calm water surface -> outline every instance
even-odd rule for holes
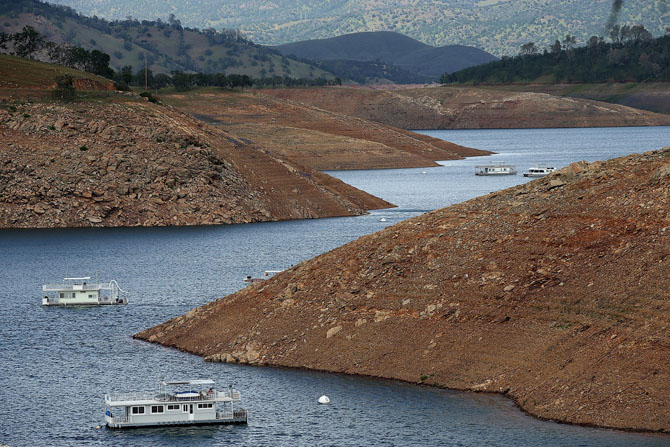
[[[520,175],[506,178],[474,177],[474,165],[496,159],[516,164],[520,171],[539,161],[561,167],[573,161],[603,159],[670,145],[670,127],[607,129],[434,131],[427,134],[469,146],[495,150],[498,156],[445,162],[441,168],[336,172],[334,176],[399,205],[397,209],[376,211],[362,217],[195,228],[112,229],[0,231],[0,273],[3,323],[0,327],[0,444],[22,445],[145,445],[356,446],[360,445],[465,446],[670,446],[670,437],[584,428],[539,421],[523,414],[503,397],[439,390],[400,383],[320,373],[258,367],[205,363],[198,357],[130,339],[132,334],[241,288],[244,275],[295,264],[398,221],[438,208],[525,181]],[[244,406],[250,411],[249,426],[152,429],[118,431],[95,428],[104,423],[102,397],[105,392],[153,389],[159,374],[169,378],[214,377],[223,387],[231,383],[243,393]],[[41,283],[58,281],[66,275],[94,274],[98,269],[101,279],[115,279],[132,294],[129,306],[76,309],[43,308],[39,305]],[[332,404],[322,407],[315,403],[320,394],[328,394]]]

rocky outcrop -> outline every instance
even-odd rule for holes
[[[294,267],[267,280],[138,334],[138,338],[202,355],[210,360],[293,367],[390,378],[452,388],[502,393],[515,400],[521,408],[538,417],[567,422],[626,429],[670,432],[670,275],[670,149],[591,164],[577,163],[547,177],[399,223]]]
[[[670,116],[619,105],[585,99],[560,97],[544,93],[519,92],[467,87],[427,87],[429,88],[382,90],[351,88],[292,89],[267,90],[268,95],[300,102],[331,111],[406,129],[448,129],[593,127],[670,125]]]
[[[0,228],[37,227],[200,225],[353,215],[364,213],[366,209],[389,207],[388,203],[316,171],[285,160],[258,146],[244,142],[235,136],[204,124],[170,107],[154,105],[132,96],[119,96],[114,100],[99,98],[93,101],[70,104],[44,103],[19,103],[0,109]]]

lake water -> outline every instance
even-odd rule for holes
[[[244,275],[292,265],[406,218],[525,181],[522,175],[498,178],[474,177],[474,165],[492,160],[511,162],[521,171],[540,161],[560,167],[573,161],[603,159],[670,145],[670,127],[598,129],[433,131],[424,133],[473,147],[490,149],[500,153],[490,157],[444,162],[444,167],[377,171],[349,171],[332,173],[345,181],[399,205],[397,209],[375,211],[360,217],[195,228],[36,230],[0,230],[0,274],[3,323],[0,327],[0,445],[78,445],[141,446],[145,445],[354,446],[364,445],[467,446],[670,446],[670,437],[585,428],[540,421],[521,413],[509,400],[495,395],[454,392],[389,381],[284,369],[205,363],[198,357],[131,339],[132,334],[241,288]],[[249,410],[249,425],[116,431],[95,428],[104,424],[103,393],[111,391],[154,390],[158,375],[173,379],[212,377],[222,386],[232,384],[242,392],[244,406]],[[101,279],[115,279],[131,293],[129,306],[75,309],[40,307],[41,284],[60,281],[64,276],[94,275],[97,269]],[[329,396],[332,404],[320,407],[315,402],[322,393]]]

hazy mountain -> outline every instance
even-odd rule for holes
[[[446,71],[450,73],[475,65],[497,60],[495,56],[476,48],[458,45],[451,45],[440,47],[434,47],[398,33],[392,32],[365,32],[346,35],[328,39],[322,39],[298,42],[274,47],[285,56],[293,55],[305,59],[320,61],[342,60],[359,61],[381,61],[398,67],[409,72],[413,72],[426,77],[437,78]]]
[[[142,19],[165,18],[172,12],[187,26],[226,28],[239,28],[254,42],[273,45],[311,39],[325,38],[362,31],[396,31],[432,45],[458,44],[475,46],[498,56],[518,53],[521,44],[534,40],[540,47],[546,46],[569,33],[577,36],[577,42],[585,42],[592,35],[606,35],[604,28],[611,10],[612,0],[484,0],[476,1],[454,0],[170,0],[51,0],[52,2],[68,5],[86,14],[115,19],[124,19],[129,15]],[[663,34],[670,19],[663,0],[625,1],[619,15],[619,23],[643,24],[656,35]]]

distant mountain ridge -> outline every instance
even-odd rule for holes
[[[54,3],[70,6],[85,14],[114,19],[126,19],[128,15],[141,19],[154,20],[159,17],[165,18],[171,13],[175,14],[186,27],[239,29],[254,42],[269,45],[275,45],[304,40],[330,37],[365,31],[396,31],[435,46],[450,44],[474,45],[498,56],[518,54],[520,45],[531,41],[546,48],[557,39],[561,39],[568,33],[577,37],[577,41],[583,43],[592,35],[606,35],[606,24],[612,8],[613,0],[584,1],[570,0],[486,0],[468,2],[461,0],[361,0],[357,1],[335,0],[200,0],[48,0]],[[668,0],[634,1],[628,0],[624,2],[619,14],[619,23],[642,24],[656,36],[663,34],[668,23]]]
[[[169,73],[174,70],[213,73],[232,73],[259,77],[286,76],[294,78],[333,78],[330,74],[316,67],[283,57],[269,48],[256,44],[241,37],[234,30],[216,31],[182,27],[178,19],[147,21],[130,20],[110,21],[96,17],[88,17],[67,7],[62,7],[35,0],[0,0],[0,32],[11,34],[19,31],[26,25],[33,27],[48,40],[58,43],[68,43],[90,50],[98,50],[110,55],[110,65],[117,70],[124,66],[131,66],[136,70],[144,67],[145,57],[152,72]]]
[[[445,72],[449,73],[473,66],[497,60],[498,58],[478,48],[460,45],[450,45],[439,47],[434,47],[398,33],[386,31],[347,34],[333,38],[310,40],[276,46],[275,49],[285,56],[293,55],[299,58],[317,61],[345,60],[352,61],[381,61],[395,66],[401,69],[431,78],[436,78]]]

